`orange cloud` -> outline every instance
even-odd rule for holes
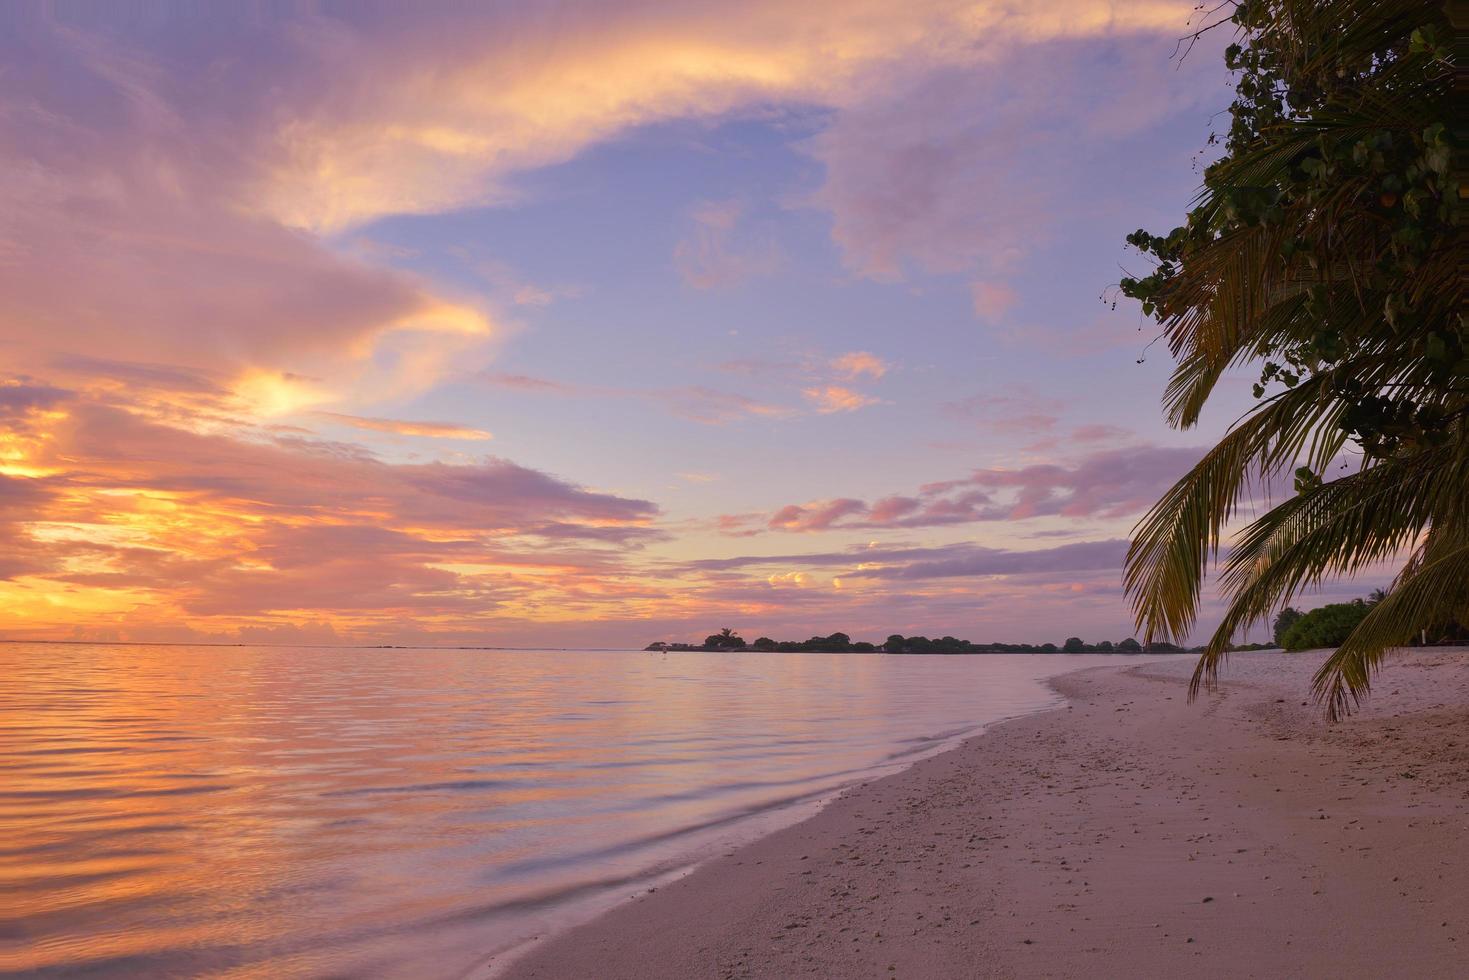
[[[879,399],[857,392],[849,388],[837,385],[825,385],[803,389],[802,394],[813,404],[819,413],[828,414],[853,411],[878,403]]]
[[[889,367],[874,354],[864,351],[856,351],[841,355],[831,361],[831,366],[841,377],[851,380],[867,375],[875,379],[882,378]]]
[[[235,628],[304,615],[337,626],[345,636],[388,627],[405,618],[426,624],[445,617],[464,623],[489,613],[534,616],[559,607],[550,599],[618,580],[625,553],[658,536],[653,503],[589,490],[491,456],[464,464],[390,464],[355,446],[284,436],[202,431],[161,424],[99,398],[39,385],[0,385],[0,411],[6,411],[13,465],[0,480],[0,598],[14,614],[10,626],[52,632],[86,624],[127,632],[161,622]]]
[[[132,635],[146,624],[250,637],[358,637],[410,630],[480,637],[487,624],[624,618],[635,625],[725,609],[784,609],[817,599],[759,576],[722,579],[711,569],[674,583],[638,553],[662,539],[655,503],[591,489],[498,458],[394,465],[355,443],[319,439],[294,424],[320,417],[368,431],[447,438],[487,438],[489,433],[447,422],[408,422],[374,416],[370,407],[485,370],[506,327],[495,315],[505,306],[536,307],[567,291],[481,270],[487,298],[391,266],[409,254],[350,242],[342,233],[392,215],[433,213],[515,199],[516,177],[644,125],[800,104],[835,110],[832,130],[808,144],[828,174],[813,202],[828,209],[849,265],[865,275],[896,275],[906,261],[998,279],[1007,260],[994,246],[1039,210],[1002,165],[976,169],[990,184],[965,183],[966,164],[1030,131],[1018,126],[952,145],[931,145],[936,120],[973,117],[968,104],[921,100],[924,77],[949,70],[998,77],[1018,47],[1141,31],[1177,33],[1188,3],[1073,0],[1051,5],[943,0],[720,4],[698,1],[673,7],[606,6],[574,24],[524,5],[485,5],[444,20],[415,7],[386,5],[354,16],[248,17],[234,28],[187,37],[189,57],[154,53],[154,22],[106,7],[47,9],[1,41],[9,70],[0,108],[0,315],[10,371],[53,381],[0,385],[0,597],[10,627],[54,635]],[[773,266],[737,208],[716,204],[696,211],[680,265],[695,284],[718,285]],[[622,393],[503,375],[500,383],[525,390],[638,398],[705,425],[785,417],[791,408],[701,385]],[[816,358],[790,382],[819,413],[850,412],[876,400],[836,382],[881,377],[887,366],[866,351]],[[904,498],[801,506],[781,526],[895,525],[985,490],[951,490],[913,506]],[[1004,186],[1003,206],[969,222],[951,203]],[[1034,106],[1018,98],[1007,117],[1024,120]]]
[[[467,440],[488,440],[494,437],[486,431],[450,423],[438,422],[409,421],[355,416],[329,412],[315,412],[313,416],[357,428],[400,435]]]

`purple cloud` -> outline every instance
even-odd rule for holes
[[[915,494],[889,496],[870,503],[852,497],[782,506],[765,521],[767,529],[791,532],[813,532],[848,529],[917,528],[991,521],[1015,521],[1047,516],[1117,518],[1136,514],[1147,508],[1199,458],[1201,450],[1143,446],[1095,453],[1073,465],[1041,464],[1015,469],[981,469],[961,479],[924,484]],[[751,515],[724,515],[720,526],[728,533],[749,530]]]

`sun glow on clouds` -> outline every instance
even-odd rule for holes
[[[882,360],[872,353],[864,351],[854,351],[839,356],[831,361],[831,366],[841,377],[851,380],[866,375],[878,380],[887,373],[888,367]]]
[[[330,400],[331,396],[309,380],[285,373],[257,370],[248,372],[236,383],[235,392],[244,399],[253,414],[267,419],[295,413]]]
[[[855,411],[862,408],[879,403],[879,399],[861,393],[842,385],[826,385],[803,389],[803,394],[815,407],[819,413],[826,414]]]
[[[493,438],[492,434],[484,430],[443,422],[421,422],[354,416],[329,412],[317,412],[315,417],[357,428],[398,435],[465,440],[487,440]]]
[[[386,214],[429,213],[511,199],[510,174],[567,160],[589,144],[623,130],[663,119],[710,116],[775,100],[844,106],[859,103],[906,58],[919,58],[928,70],[994,58],[1010,44],[1176,28],[1187,19],[1189,5],[1176,2],[1112,3],[1084,0],[1045,5],[924,0],[907,5],[861,0],[855,3],[746,3],[734,15],[727,5],[698,2],[651,12],[636,2],[606,9],[596,21],[574,26],[560,20],[554,46],[526,43],[545,34],[548,26],[528,8],[484,7],[473,23],[462,15],[452,32],[388,16],[373,25],[319,24],[307,36],[313,62],[301,84],[314,96],[269,135],[275,153],[260,191],[266,210],[286,225],[320,231],[339,230]],[[332,77],[353,77],[360,85],[320,91]],[[372,76],[363,77],[360,64],[373,64]],[[421,68],[432,50],[434,71]]]
[[[838,259],[856,277],[899,279],[906,263],[953,272],[974,284],[974,310],[998,318],[1016,299],[1004,279],[1022,245],[994,246],[996,221],[953,221],[949,204],[977,186],[943,170],[976,149],[913,141],[968,103],[895,120],[895,92],[906,104],[944,72],[989,72],[1029,46],[1179,31],[1188,3],[827,2],[763,3],[609,4],[575,21],[530,5],[488,5],[447,15],[403,6],[280,20],[221,7],[212,22],[158,24],[117,9],[24,13],[3,41],[8,78],[0,106],[0,333],[11,378],[0,382],[0,592],[11,635],[155,637],[480,638],[497,629],[591,622],[680,622],[732,609],[801,619],[822,600],[822,615],[883,617],[977,598],[949,584],[961,569],[1003,566],[993,554],[952,556],[941,542],[893,558],[889,540],[810,568],[697,565],[700,549],[727,547],[731,536],[926,528],[1048,514],[1120,514],[1141,499],[1141,486],[1089,491],[1074,473],[984,471],[902,495],[845,497],[716,519],[720,529],[682,539],[658,503],[634,493],[588,490],[597,473],[554,475],[474,451],[495,432],[510,446],[519,416],[475,424],[404,406],[476,376],[526,399],[548,395],[643,406],[705,426],[842,425],[908,371],[849,340],[810,355],[776,389],[764,378],[734,392],[683,379],[670,384],[577,386],[489,368],[520,317],[578,292],[534,286],[482,262],[484,296],[408,255],[368,248],[375,220],[520,202],[523,176],[655,122],[763,117],[778,107],[818,108],[832,120],[797,150],[825,168],[825,184],[795,206],[827,209]],[[762,202],[716,192],[668,218],[677,236],[671,268],[698,290],[733,290],[780,271],[786,256],[760,224]],[[698,461],[658,468],[681,477],[681,494],[738,492],[748,484]],[[1094,555],[1076,552],[1057,560],[1092,575]]]

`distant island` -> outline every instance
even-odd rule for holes
[[[647,645],[646,651],[763,652],[808,652],[918,654],[982,654],[1015,653],[1042,654],[1067,653],[1131,654],[1196,652],[1203,648],[1188,648],[1156,641],[1145,646],[1132,637],[1116,642],[1104,641],[1093,644],[1076,637],[1067,638],[1061,645],[1047,642],[1043,644],[975,643],[950,636],[934,638],[893,634],[880,644],[852,640],[848,634],[840,632],[799,641],[779,641],[763,636],[749,643],[733,629],[726,628],[710,635],[700,644],[659,641]],[[1240,651],[1274,649],[1276,644],[1239,644],[1231,649]]]

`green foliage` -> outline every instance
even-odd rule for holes
[[[1295,494],[1241,530],[1220,574],[1229,605],[1196,670],[1192,690],[1212,681],[1236,631],[1267,617],[1303,588],[1413,550],[1400,578],[1317,675],[1315,689],[1335,718],[1365,691],[1381,654],[1428,624],[1465,619],[1469,589],[1450,575],[1469,559],[1469,331],[1464,318],[1461,189],[1465,163],[1451,108],[1454,51],[1444,6],[1413,0],[1250,0],[1235,4],[1229,20],[1239,36],[1225,54],[1237,84],[1220,158],[1205,171],[1203,190],[1183,225],[1162,236],[1139,230],[1127,239],[1154,262],[1151,273],[1122,280],[1119,289],[1159,322],[1177,364],[1164,398],[1166,419],[1177,428],[1192,427],[1225,371],[1252,364],[1259,372],[1256,406],[1138,523],[1124,581],[1146,636],[1186,637],[1195,622],[1205,572],[1229,522],[1252,491],[1294,471]],[[1360,468],[1341,474],[1343,452],[1361,459]]]
[[[1078,637],[1069,637],[1065,641],[1062,647],[1063,651],[1069,653],[1079,653],[1083,652],[1087,649],[1087,645]]]
[[[1135,638],[1128,638],[1119,642],[1116,648],[1118,652],[1123,653],[1135,654],[1142,652],[1142,646]]]
[[[1286,649],[1293,651],[1331,647],[1339,647],[1364,620],[1371,608],[1359,599],[1349,603],[1328,604],[1304,614],[1285,631],[1279,643]]]
[[[1284,647],[1284,637],[1293,625],[1301,619],[1304,614],[1300,611],[1287,605],[1278,613],[1273,622],[1273,630],[1272,635],[1277,646]]]

